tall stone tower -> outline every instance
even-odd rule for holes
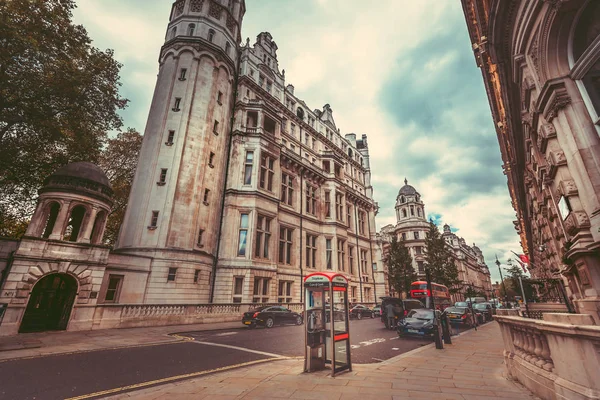
[[[125,217],[116,246],[116,252],[149,256],[151,260],[151,272],[145,298],[146,302],[172,302],[207,301],[213,261],[216,251],[230,132],[239,54],[240,33],[245,7],[244,0],[179,0],[174,2],[159,59],[159,71],[134,180]],[[202,283],[193,287],[192,283]]]

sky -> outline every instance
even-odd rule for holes
[[[296,95],[314,109],[330,103],[340,133],[368,134],[374,196],[380,207],[376,220],[378,228],[395,222],[394,203],[405,178],[421,194],[426,213],[441,227],[446,223],[470,245],[474,243],[482,249],[494,282],[499,280],[498,269],[494,263],[496,254],[505,266],[508,258],[514,258],[511,251],[522,253],[512,222],[516,217],[511,205],[497,140],[481,74],[475,63],[460,2],[433,0],[379,0],[375,2],[360,0],[246,0],[246,12],[242,27],[242,43],[248,36],[253,44],[259,32],[269,31],[278,46],[279,67],[286,70],[286,84],[293,83]],[[86,27],[95,47],[114,50],[116,60],[123,64],[121,71],[121,95],[130,100],[129,107],[121,113],[125,126],[144,131],[157,74],[159,50],[164,40],[171,4],[170,0],[78,0],[73,21]]]

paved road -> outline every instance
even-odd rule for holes
[[[191,341],[137,347],[47,356],[0,362],[0,399],[18,400],[23,399],[62,399],[74,397],[93,398],[86,395],[130,385],[194,373],[282,356],[303,356],[304,337],[303,332],[304,326],[279,326],[271,329],[259,328],[253,330],[245,328],[219,331],[190,332],[183,334],[195,339]],[[385,329],[379,319],[364,319],[360,321],[350,321],[352,356],[353,363],[371,363],[381,361],[430,343],[430,341],[419,338],[398,338],[396,333]]]

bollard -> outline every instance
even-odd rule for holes
[[[447,315],[444,312],[442,319],[442,324],[444,343],[447,344],[452,344],[451,335],[451,329],[449,320]]]

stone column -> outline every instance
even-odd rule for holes
[[[49,239],[54,240],[62,240],[62,233],[68,220],[68,214],[70,202],[61,202],[60,204],[61,208],[58,215],[54,226],[52,232],[49,237]]]
[[[40,226],[45,222],[47,218],[44,218],[44,206],[43,201],[39,200],[37,206],[33,216],[32,215],[31,221],[27,228],[25,235],[28,236],[40,236],[44,233],[40,231]],[[48,209],[48,216],[50,212]],[[41,227],[43,229],[46,227]]]
[[[77,242],[82,243],[90,243],[91,235],[98,211],[99,211],[97,207],[93,207],[90,214],[80,232]]]

